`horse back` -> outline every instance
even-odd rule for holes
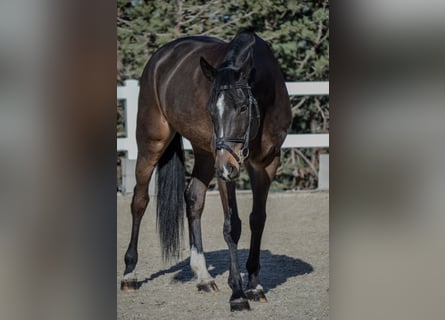
[[[215,38],[207,37],[187,37],[172,41],[156,51],[147,64],[140,79],[140,100],[147,101],[138,108],[154,108],[160,112],[171,127],[202,149],[211,152],[212,124],[210,117],[206,110],[212,84],[204,77],[200,67],[200,57],[204,57],[213,67],[218,67],[224,60],[230,44]],[[263,114],[262,127],[267,138],[267,146],[262,148],[270,151],[271,145],[279,148],[284,140],[286,133],[291,121],[290,105],[284,79],[276,59],[267,43],[256,35],[253,49],[253,63],[255,70],[254,82],[251,87]]]

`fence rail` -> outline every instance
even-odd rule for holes
[[[121,100],[125,100],[125,106],[126,138],[117,138],[117,151],[127,151],[127,157],[123,160],[122,170],[122,192],[130,192],[135,184],[135,178],[134,174],[137,155],[137,146],[135,138],[137,109],[138,104],[139,86],[137,80],[125,80],[125,86],[117,87],[117,99]],[[301,148],[324,147],[329,147],[329,134],[288,134],[284,142],[282,148]],[[329,82],[287,82],[286,85],[290,96],[329,95]],[[320,155],[319,178],[318,189],[329,189],[329,154]],[[152,179],[149,188],[149,194],[155,194],[154,178]],[[191,146],[190,142],[184,138],[184,148],[190,150]]]
[[[125,107],[126,137],[117,139],[117,151],[126,151],[128,160],[133,160],[137,158],[137,146],[135,138],[137,109],[138,104],[139,86],[137,80],[125,80],[125,86],[117,87],[117,99],[121,100],[125,100]],[[300,148],[323,147],[329,147],[329,134],[289,134],[283,144],[282,148]],[[290,96],[326,95],[329,95],[329,81],[324,81],[320,82],[285,82]],[[189,141],[184,138],[184,149],[191,150],[191,145]]]

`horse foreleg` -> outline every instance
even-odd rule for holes
[[[247,167],[252,186],[253,198],[253,206],[249,221],[251,232],[251,238],[249,256],[246,265],[249,279],[246,290],[246,294],[249,299],[256,301],[267,302],[267,300],[259,280],[260,262],[260,253],[261,241],[266,219],[266,202],[270,185],[279,164],[279,157],[277,157],[266,167],[256,167],[252,164],[248,164]]]
[[[213,279],[208,272],[203,250],[201,230],[201,217],[204,206],[206,193],[209,183],[213,176],[213,161],[212,157],[206,158],[195,152],[195,166],[192,173],[192,178],[186,190],[185,196],[187,217],[188,219],[190,243],[190,266],[198,279],[198,290],[208,292],[219,290]]]
[[[220,178],[218,178],[218,184],[224,212],[224,225],[223,232],[224,238],[228,246],[230,257],[230,271],[228,281],[228,283],[232,290],[232,294],[230,300],[231,311],[246,310],[251,310],[248,301],[242,287],[242,280],[239,269],[237,246],[241,233],[241,221],[238,215],[238,211],[236,201],[235,186],[235,182],[225,182]]]

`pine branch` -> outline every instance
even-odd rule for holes
[[[233,24],[234,24],[240,21],[240,18],[235,18],[234,20],[230,21],[227,22],[223,24],[208,30],[205,32],[201,34],[203,35],[207,35],[215,31],[215,30],[222,29],[227,26]],[[244,19],[256,13],[256,11],[252,11],[242,17],[242,19]]]
[[[315,105],[320,113],[323,119],[323,130],[326,130],[327,126],[327,119],[320,105],[320,103],[318,99],[315,100]]]
[[[131,22],[128,21],[122,18],[118,17],[117,16],[117,21],[118,21],[129,26],[132,26]]]
[[[176,20],[175,31],[176,35],[179,35],[181,32],[181,28],[184,11],[183,13],[183,0],[177,0],[177,9]]]
[[[317,178],[318,180],[318,174],[317,170],[311,161],[306,157],[304,155],[299,149],[294,149],[297,154],[307,163],[313,172],[314,174]]]
[[[188,19],[184,21],[180,22],[181,27],[182,26],[187,25],[192,21],[201,16],[210,6],[215,4],[215,1],[211,1],[202,6],[201,6],[200,10],[196,14],[192,16]],[[221,11],[222,10],[217,10],[211,13],[215,14],[215,15]]]
[[[300,107],[302,106],[307,99],[307,97],[303,97],[300,101],[296,106],[292,107],[292,114],[295,115]]]

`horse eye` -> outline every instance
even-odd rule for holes
[[[246,105],[242,105],[240,109],[240,112],[245,112],[247,110],[247,106]]]

